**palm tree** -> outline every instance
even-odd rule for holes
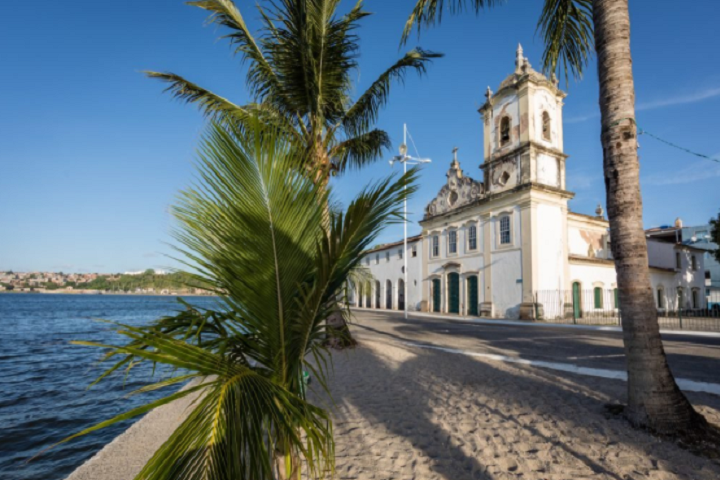
[[[711,226],[711,241],[717,244],[718,248],[711,252],[711,254],[715,259],[716,261],[720,262],[720,213],[718,213],[717,217],[709,219],[709,222]]]
[[[208,20],[229,30],[224,37],[248,65],[246,83],[254,97],[253,103],[241,106],[173,73],[146,72],[148,76],[167,82],[169,91],[177,98],[198,105],[206,116],[232,122],[241,127],[245,124],[260,121],[282,133],[293,147],[304,153],[297,158],[327,182],[330,176],[343,172],[349,168],[359,168],[377,159],[390,145],[389,135],[381,129],[373,128],[381,108],[387,103],[392,82],[403,82],[408,71],[415,71],[422,76],[431,60],[442,55],[417,48],[408,52],[384,72],[355,100],[351,99],[352,77],[358,68],[359,37],[354,33],[359,27],[359,21],[370,14],[364,10],[361,0],[345,16],[336,15],[340,0],[285,0],[270,2],[267,10],[258,5],[263,25],[257,38],[250,32],[241,13],[232,0],[202,0],[188,3],[212,13]],[[336,346],[351,346],[354,342],[346,322],[342,318],[328,333],[334,337]]]
[[[82,344],[109,349],[105,359],[115,361],[96,382],[121,369],[130,370],[140,362],[151,362],[181,370],[179,374],[132,392],[141,393],[195,379],[187,388],[79,432],[65,441],[138,415],[182,397],[200,393],[188,416],[135,478],[151,480],[280,479],[299,478],[302,470],[311,478],[321,477],[334,468],[332,425],[327,411],[307,401],[303,373],[308,370],[324,389],[329,359],[323,343],[326,317],[337,312],[339,297],[345,296],[349,276],[358,267],[361,254],[385,226],[401,219],[403,200],[414,191],[414,170],[393,183],[390,178],[364,189],[342,213],[325,209],[330,192],[299,166],[298,153],[280,133],[257,126],[212,123],[200,150],[199,183],[182,193],[174,213],[180,225],[174,236],[195,281],[219,297],[217,309],[201,310],[188,304],[175,316],[160,319],[143,329],[117,324],[117,331],[131,340],[125,345]]]
[[[282,0],[270,2],[267,10],[258,5],[263,25],[257,38],[250,32],[241,13],[232,0],[203,0],[188,3],[211,12],[209,22],[225,27],[229,32],[223,36],[248,65],[246,83],[254,98],[254,103],[238,105],[173,73],[147,72],[148,76],[169,82],[168,90],[178,99],[197,104],[206,116],[227,119],[240,124],[257,119],[278,129],[298,148],[306,153],[308,161],[323,174],[341,173],[349,167],[359,168],[377,159],[390,144],[389,135],[384,131],[373,127],[381,108],[387,103],[392,82],[403,82],[408,70],[423,74],[431,60],[442,55],[417,48],[408,52],[384,72],[355,100],[351,99],[352,77],[358,68],[358,37],[355,32],[361,19],[369,15],[360,0],[350,12],[342,16],[336,15],[340,0]]]
[[[631,423],[665,433],[691,432],[704,429],[706,422],[695,410],[678,387],[668,366],[660,334],[649,275],[646,238],[643,227],[634,101],[635,97],[630,46],[630,29],[628,0],[545,0],[538,26],[545,43],[543,62],[545,71],[554,71],[561,65],[567,80],[569,71],[577,78],[581,76],[594,44],[598,58],[604,172],[612,250],[616,268],[628,378],[628,404],[625,412]],[[407,38],[413,27],[428,26],[440,21],[443,9],[449,5],[451,12],[459,12],[469,7],[477,13],[502,1],[490,0],[428,0],[418,0],[406,24],[403,39]]]

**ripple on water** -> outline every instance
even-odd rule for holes
[[[167,393],[167,390],[126,399],[126,394],[146,384],[150,373],[149,365],[142,367],[123,385],[122,377],[102,383],[90,389],[86,388],[102,371],[96,362],[101,353],[91,348],[69,345],[71,340],[86,340],[109,343],[123,340],[105,323],[95,321],[100,318],[136,325],[141,325],[177,310],[180,305],[171,297],[4,294],[0,296],[0,353],[0,477],[4,480],[56,480],[63,479],[132,423],[128,421],[62,445],[27,463],[28,459],[42,450],[69,435]],[[211,307],[216,300],[196,297],[188,300],[200,306]]]

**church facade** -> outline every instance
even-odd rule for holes
[[[559,89],[556,78],[549,79],[532,69],[520,46],[516,54],[515,71],[503,81],[495,93],[488,87],[484,104],[479,110],[483,124],[484,142],[483,181],[475,180],[463,172],[455,148],[445,184],[426,207],[420,236],[409,238],[406,251],[402,241],[378,247],[365,253],[363,264],[370,272],[373,280],[351,288],[351,302],[359,307],[403,310],[407,300],[409,310],[476,316],[525,319],[559,317],[617,308],[616,275],[609,247],[609,226],[600,206],[592,216],[569,211],[568,203],[575,195],[566,188],[566,162],[569,156],[564,153],[562,109],[566,94]],[[687,245],[649,241],[648,246],[652,281],[658,309],[704,308],[702,253]],[[408,270],[407,285],[403,282],[406,256]]]

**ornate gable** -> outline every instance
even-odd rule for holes
[[[446,213],[457,208],[470,203],[480,198],[484,195],[484,184],[464,175],[457,159],[457,148],[453,148],[453,153],[454,157],[449,170],[446,175],[448,179],[447,184],[443,186],[436,197],[426,206],[425,213],[425,219]]]

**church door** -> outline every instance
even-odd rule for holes
[[[439,279],[433,279],[432,282],[433,307],[433,312],[441,312],[441,283]]]
[[[580,283],[575,281],[572,285],[573,312],[573,316],[577,319],[582,317],[582,307],[581,300]]]
[[[449,273],[448,276],[448,307],[449,313],[459,314],[459,305],[460,301],[459,288],[459,273]]]
[[[467,279],[468,303],[468,315],[477,316],[478,314],[478,276],[469,276]]]

